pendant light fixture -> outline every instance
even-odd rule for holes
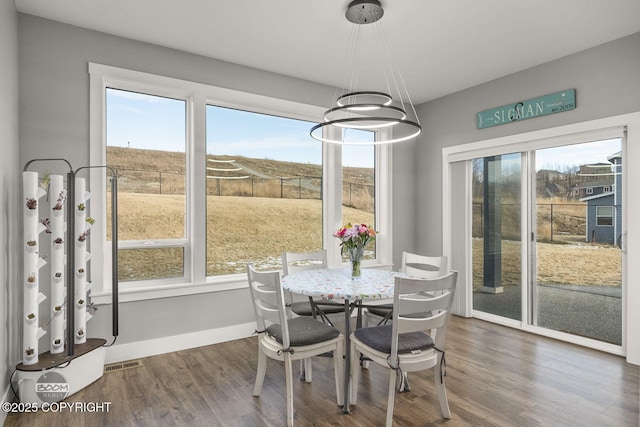
[[[324,113],[322,122],[311,128],[310,134],[315,140],[331,143],[354,145],[386,144],[410,140],[418,136],[421,132],[422,128],[399,70],[390,60],[391,50],[379,21],[385,13],[378,0],[354,0],[349,5],[345,14],[346,19],[354,24],[345,55],[345,62],[351,60],[351,72],[348,83],[336,89],[335,104]],[[368,35],[375,37],[376,45],[376,56],[381,66],[366,70],[367,74],[379,73],[379,85],[384,85],[385,92],[377,90],[361,90],[357,87],[359,77],[357,73],[358,60],[362,52],[360,34],[365,25],[372,30]],[[361,138],[353,137],[348,130],[365,131],[376,131],[375,142],[362,142]]]

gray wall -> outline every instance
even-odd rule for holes
[[[0,291],[0,367],[0,398],[4,394],[9,383],[9,378],[15,366],[21,359],[20,349],[21,337],[21,282],[18,278],[18,271],[21,275],[18,238],[21,234],[20,227],[18,203],[20,179],[20,169],[18,165],[18,19],[13,0],[0,0],[0,95],[0,153],[0,231],[0,242],[2,246],[0,253],[0,275],[3,279],[3,285]],[[0,423],[6,414],[0,413]],[[10,393],[6,398],[14,398]]]
[[[434,200],[442,200],[442,151],[444,147],[527,132],[627,113],[640,111],[640,32],[630,36],[535,67],[420,105],[418,111],[424,131],[416,145],[415,160],[416,174],[416,220],[420,225],[421,234],[415,250],[423,253],[438,253],[442,251],[442,215],[440,203],[433,203]],[[484,129],[476,129],[476,113],[488,109],[571,88],[576,88],[576,110]]]
[[[34,158],[61,157],[68,159],[74,168],[89,164],[89,84],[88,63],[92,62],[172,77],[311,104],[330,105],[333,89],[319,85],[170,49],[87,30],[19,13],[20,124],[20,164]],[[251,322],[255,319],[249,302],[248,289],[126,303],[120,303],[120,333],[118,344],[182,334]],[[90,325],[89,336],[107,338],[111,337],[111,305],[100,307]]]

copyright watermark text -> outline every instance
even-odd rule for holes
[[[1,405],[2,412],[9,413],[14,413],[35,412],[39,410],[45,412],[57,412],[83,413],[110,412],[111,402],[63,402],[44,402],[40,404],[36,404],[27,402],[3,402]]]

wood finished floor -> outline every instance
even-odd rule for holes
[[[452,317],[447,346],[447,386],[452,420],[442,419],[434,391],[432,371],[410,374],[412,392],[397,394],[394,415],[394,426],[639,426],[639,367],[625,362],[624,358],[533,335],[479,320]],[[141,359],[141,367],[110,372],[88,387],[67,399],[72,402],[111,402],[109,413],[32,413],[8,416],[4,426],[52,426],[282,426],[286,424],[284,392],[284,372],[281,364],[270,360],[261,398],[252,397],[257,351],[256,337]],[[313,383],[294,382],[296,426],[383,426],[385,417],[387,377],[386,371],[372,364],[370,369],[363,371],[357,405],[353,406],[350,414],[344,415],[336,404],[331,358],[319,357],[314,359]]]

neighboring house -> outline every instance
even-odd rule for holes
[[[582,197],[579,201],[587,203],[586,211],[586,241],[620,245],[621,243],[621,233],[622,211],[621,207],[622,187],[621,173],[622,171],[622,162],[621,151],[608,157],[610,164],[608,173],[613,175],[613,184],[603,183],[587,186],[581,186],[580,190],[583,191],[586,197]]]
[[[577,199],[581,199],[606,193],[611,192],[612,188],[615,183],[612,173],[612,165],[609,163],[599,163],[597,164],[582,165],[576,175],[575,181],[571,188],[572,198]]]
[[[551,182],[546,185],[543,190],[543,196],[547,198],[560,197],[566,197],[567,193],[566,186]]]
[[[536,191],[539,196],[546,198],[560,197],[564,198],[568,198],[569,194],[567,192],[567,186],[570,181],[568,174],[559,171],[547,169],[542,169],[536,172],[536,182],[537,184]]]

